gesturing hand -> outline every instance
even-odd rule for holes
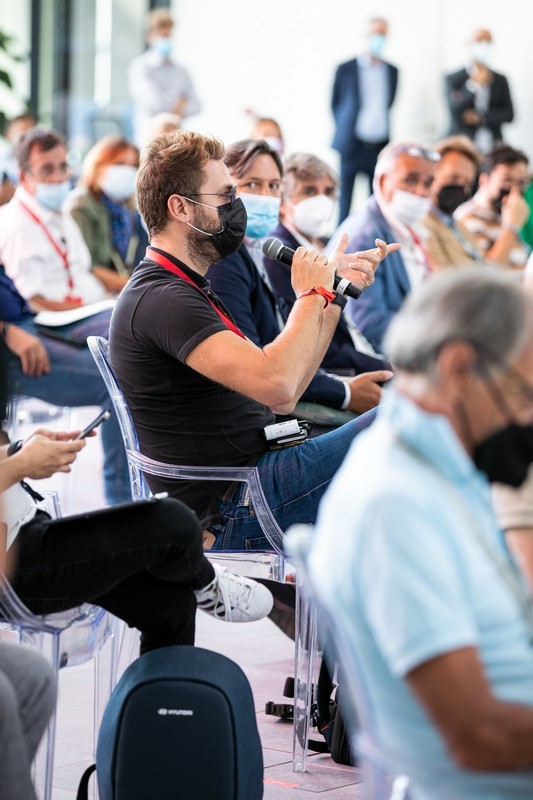
[[[375,239],[376,247],[368,250],[351,253],[345,252],[349,242],[348,234],[344,232],[341,237],[330,257],[330,263],[335,263],[339,274],[352,282],[361,291],[371,285],[374,281],[374,273],[378,266],[389,253],[399,250],[401,245],[397,243],[386,244],[382,239]]]

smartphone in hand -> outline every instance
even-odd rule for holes
[[[87,426],[76,438],[76,440],[83,439],[87,437],[89,433],[110,417],[111,413],[110,409],[105,409],[92,421]]]

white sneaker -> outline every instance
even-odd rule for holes
[[[194,592],[197,599],[198,608],[220,620],[231,622],[249,622],[261,619],[269,614],[273,605],[273,597],[269,590],[264,586],[250,579],[228,571],[214,562],[215,577],[209,585]]]

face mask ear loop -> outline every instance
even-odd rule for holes
[[[512,415],[501,391],[494,382],[489,370],[483,361],[479,361],[479,365],[478,369],[484,380],[493,401],[508,424],[513,424]]]

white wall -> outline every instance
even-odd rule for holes
[[[533,160],[533,4],[522,0],[508,0],[503,4],[481,0],[403,0],[357,3],[346,0],[175,0],[173,8],[178,24],[176,33],[177,57],[190,68],[205,110],[189,122],[187,126],[218,135],[227,143],[248,135],[250,124],[242,109],[253,107],[260,115],[277,117],[282,126],[289,150],[310,150],[337,165],[337,155],[329,148],[333,127],[329,104],[335,65],[360,53],[369,17],[382,15],[390,21],[390,42],[385,56],[401,70],[399,89],[392,118],[393,138],[413,137],[431,142],[446,134],[447,114],[443,96],[443,75],[464,65],[465,44],[475,27],[491,28],[495,39],[494,68],[508,76],[515,106],[515,122],[505,128],[505,138],[512,144],[523,149]]]

